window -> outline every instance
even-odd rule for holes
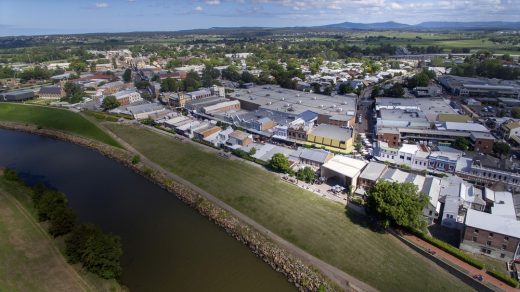
[[[491,243],[491,241],[487,241],[486,244],[487,246],[491,246],[492,241]]]
[[[479,233],[479,229],[475,229],[474,232],[475,233],[479,234],[477,233]]]
[[[507,245],[505,244],[502,245],[502,250],[503,250],[507,249]]]
[[[492,233],[491,231],[489,234],[489,237],[493,237],[494,235],[493,231]]]
[[[500,257],[503,258],[505,258],[505,254],[503,253],[501,253]]]
[[[472,237],[473,242],[476,242],[477,241],[477,237],[475,236]]]
[[[506,241],[510,239],[509,238],[508,236],[504,236],[504,240]]]

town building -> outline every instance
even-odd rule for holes
[[[516,259],[520,259],[520,223],[514,204],[511,193],[507,192],[496,192],[486,189],[486,197],[491,197],[491,205],[490,212],[481,211],[469,209],[465,217],[465,226],[461,243],[460,248],[471,252],[483,254],[500,260],[509,261]]]
[[[44,86],[42,87],[41,87],[38,93],[38,97],[44,99],[60,99],[66,96],[65,92],[61,86]]]
[[[143,100],[139,92],[138,92],[133,89],[127,89],[129,90],[125,90],[114,93],[113,95],[122,106],[123,106],[138,102]]]
[[[3,93],[0,94],[0,101],[16,102],[29,100],[34,98],[35,96],[34,91],[30,90],[18,90],[20,91],[15,91]]]
[[[341,127],[325,124],[321,124],[311,130],[311,132],[307,134],[307,141],[314,144],[322,145],[337,148],[351,152],[353,149],[353,130],[349,128],[339,128]]]
[[[224,112],[240,110],[240,102],[239,102],[235,100],[231,100],[233,101],[228,101],[222,102],[212,105],[207,106],[202,108],[202,112],[206,114],[211,114]]]
[[[315,169],[320,169],[322,166],[324,164],[335,156],[330,152],[322,149],[313,149],[303,148],[299,147],[295,154],[298,158],[301,165],[305,166],[309,166]]]
[[[367,164],[366,162],[352,158],[340,155],[336,155],[321,167],[321,177],[322,177],[331,182],[332,181],[349,188],[352,192],[356,190],[359,174],[360,176],[361,172]]]
[[[240,146],[239,148],[243,146],[246,146],[252,143],[253,143],[253,139],[251,135],[245,132],[238,130],[236,130],[229,134],[229,137],[226,143],[227,145],[234,146]]]

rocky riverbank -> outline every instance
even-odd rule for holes
[[[251,251],[277,271],[285,275],[289,281],[295,285],[300,291],[338,291],[343,290],[329,280],[314,268],[307,265],[256,230],[243,222],[225,210],[217,206],[195,191],[188,187],[172,179],[166,174],[150,168],[146,163],[133,161],[134,154],[128,151],[110,146],[102,143],[56,130],[45,129],[34,126],[14,123],[0,122],[0,128],[15,130],[62,140],[95,150],[105,156],[116,160],[170,192],[175,194],[178,198],[221,227],[229,234],[244,244],[248,246]],[[346,290],[354,291],[353,287]]]

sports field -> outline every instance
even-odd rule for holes
[[[226,159],[216,155],[214,151],[186,142],[181,142],[145,129],[115,124],[107,124],[108,128],[151,160],[209,192],[282,237],[331,264],[383,291],[464,291],[470,288],[429,261],[411,251],[390,235],[375,232],[368,228],[364,219],[352,214],[348,214],[342,206],[282,181],[275,175],[243,161]]]

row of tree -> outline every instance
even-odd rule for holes
[[[73,210],[67,206],[67,197],[62,193],[48,188],[40,183],[33,186],[31,196],[32,202],[37,214],[38,221],[43,222],[48,222],[48,233],[54,237],[65,236],[66,256],[70,263],[81,263],[85,269],[105,279],[117,279],[121,276],[122,270],[120,260],[123,253],[120,238],[112,234],[105,233],[93,225],[89,224],[80,224],[76,223],[77,216]],[[15,171],[7,169],[4,172],[4,177],[9,180],[20,181]]]

